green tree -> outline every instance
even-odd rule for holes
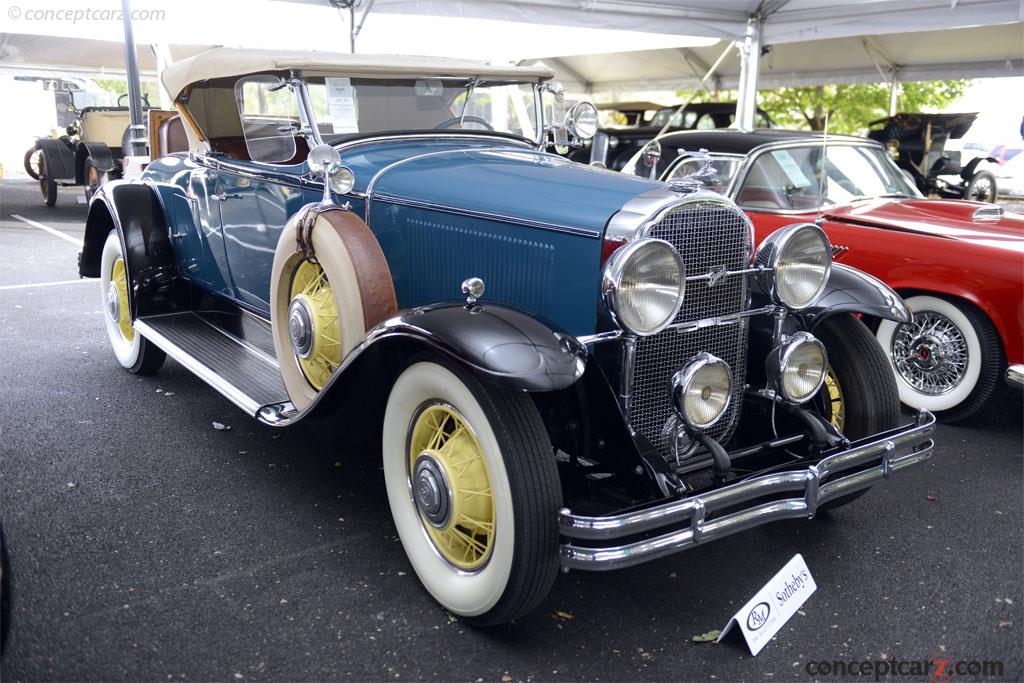
[[[830,132],[850,134],[864,134],[870,122],[889,115],[890,89],[888,82],[845,85],[829,85],[806,87],[785,87],[758,91],[758,103],[780,127],[822,130],[828,116]],[[966,79],[901,83],[898,101],[898,111],[933,111],[943,108],[962,95],[970,81]],[[720,93],[718,100],[735,99],[735,92]],[[689,91],[678,91],[678,95],[685,101],[693,94]],[[708,94],[701,92],[694,101],[709,101]]]
[[[868,83],[870,84],[832,85],[812,87],[786,87],[759,92],[759,103],[777,123],[784,127],[807,127],[813,130],[822,130],[828,116],[830,132],[858,134],[866,131],[870,122],[889,115],[890,88],[888,83]],[[898,99],[898,110],[903,111],[920,111],[941,109],[962,95],[969,82],[965,80],[947,80],[948,81],[912,82],[901,84]]]
[[[106,91],[114,93],[119,96],[127,93],[127,82],[122,79],[93,79],[96,84],[101,88]],[[159,107],[159,84],[154,80],[148,80],[144,79],[140,82],[142,93],[147,96],[152,106]]]

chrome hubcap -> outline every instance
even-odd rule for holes
[[[428,453],[422,453],[416,460],[412,478],[413,498],[418,509],[424,518],[434,527],[441,528],[445,526],[450,516],[452,508],[451,493],[446,476],[438,463]]]
[[[308,307],[302,299],[296,298],[289,304],[288,329],[293,351],[299,358],[308,358],[312,352],[313,340],[313,330],[312,317]]]
[[[117,323],[120,317],[120,307],[119,298],[116,286],[113,282],[109,282],[107,289],[106,296],[107,313],[111,320]]]
[[[915,312],[913,322],[899,327],[892,341],[892,355],[897,369],[903,379],[918,391],[930,395],[939,395],[951,391],[962,381],[968,365],[968,347],[963,333],[949,318],[934,312]]]

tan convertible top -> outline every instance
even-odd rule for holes
[[[226,48],[215,48],[165,67],[161,77],[164,87],[176,98],[187,85],[204,80],[269,71],[302,70],[324,73],[336,72],[340,75],[359,77],[427,77],[456,76],[519,80],[551,79],[554,74],[546,68],[534,66],[526,67],[491,65],[473,61],[431,57],[355,54],[306,51],[279,51]]]

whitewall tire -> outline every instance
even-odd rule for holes
[[[913,409],[926,409],[949,421],[959,420],[973,414],[983,407],[995,392],[1002,360],[1001,346],[994,327],[985,315],[966,302],[956,302],[935,296],[917,295],[904,300],[914,313],[914,323],[902,325],[883,319],[875,335],[889,359],[896,381],[901,403]]]
[[[481,625],[506,623],[529,611],[547,594],[559,567],[557,517],[561,496],[552,448],[535,406],[526,393],[502,391],[480,383],[467,371],[454,365],[428,359],[406,367],[391,388],[384,419],[382,448],[386,488],[396,528],[413,569],[428,592],[449,611]]]
[[[134,328],[128,298],[129,276],[118,233],[111,230],[104,244],[100,264],[101,304],[107,336],[116,357],[121,366],[134,373],[149,374],[156,372],[162,365],[166,355],[146,340]]]

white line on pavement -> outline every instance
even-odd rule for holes
[[[82,279],[62,281],[11,285],[0,286],[0,291],[6,290],[51,286],[66,285],[90,282],[96,283],[96,279],[90,279],[82,278]]]
[[[69,242],[77,246],[81,247],[82,243],[80,240],[58,230],[16,214],[12,214],[12,217],[30,226],[43,230]]]

